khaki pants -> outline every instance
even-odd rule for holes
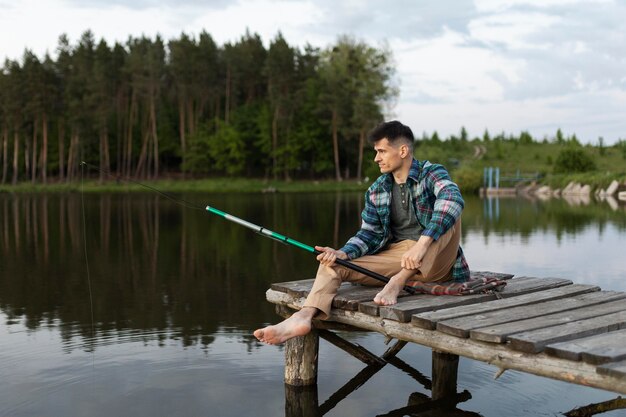
[[[355,271],[339,265],[328,267],[320,264],[312,289],[303,306],[317,308],[320,312],[316,317],[320,319],[327,319],[330,313],[332,302],[342,282],[352,282],[370,286],[383,286],[384,283]],[[461,230],[461,223],[460,218],[455,225],[437,240],[430,245],[422,262],[422,266],[417,270],[414,279],[424,282],[447,281],[451,276],[451,271],[456,259],[460,242]],[[404,253],[417,242],[410,239],[398,242],[390,244],[383,250],[377,254],[364,256],[350,261],[355,264],[380,274],[389,278],[401,271],[400,261]]]

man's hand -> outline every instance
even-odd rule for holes
[[[330,267],[333,266],[337,258],[340,259],[346,260],[349,258],[345,252],[328,247],[315,246],[315,250],[322,252],[317,256],[317,260],[323,265]]]
[[[432,242],[432,238],[428,236],[421,236],[420,238],[412,248],[405,252],[401,259],[401,266],[406,269],[415,270],[420,268],[424,257],[426,253],[428,248]]]

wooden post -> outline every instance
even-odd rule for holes
[[[456,394],[457,386],[457,379],[459,356],[434,350],[433,349],[432,356],[432,399],[435,400],[449,396],[453,396]]]
[[[316,417],[321,415],[318,406],[318,392],[316,384],[308,386],[296,386],[285,384],[285,417]]]
[[[285,384],[296,386],[316,385],[317,381],[319,338],[317,330],[313,329],[310,333],[304,336],[296,337],[288,340],[285,344]]]

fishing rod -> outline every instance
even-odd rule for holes
[[[260,234],[285,244],[291,245],[307,251],[314,254],[318,255],[324,252],[322,252],[317,250],[313,247],[288,237],[252,223],[240,218],[224,212],[211,206],[207,206],[206,210],[227,220],[248,228]],[[337,258],[335,262],[340,265],[358,272],[385,283],[389,282],[389,278],[368,269],[362,267],[346,260]],[[411,294],[415,294],[416,290],[409,286],[404,286],[403,289]]]
[[[278,241],[282,243],[298,247],[311,253],[318,255],[322,253],[313,247],[290,238],[227,213],[210,206],[206,206],[206,210],[223,218],[253,230],[260,234]],[[202,209],[197,205],[159,190],[146,184],[134,180],[127,177],[120,176],[99,168],[92,164],[82,161],[80,165],[87,166],[99,172],[101,172],[113,178],[141,186],[159,194],[185,207],[195,209]],[[382,282],[389,283],[389,278],[343,259],[336,259],[335,262],[340,265],[348,268]],[[409,286],[404,286],[404,290],[411,294],[416,294],[416,290]]]

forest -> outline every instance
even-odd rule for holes
[[[182,33],[179,38],[166,41],[158,36],[153,39],[144,36],[111,45],[88,30],[73,45],[66,35],[60,35],[55,53],[39,57],[27,49],[19,60],[7,58],[0,72],[0,184],[34,183],[41,184],[71,182],[80,174],[79,163],[84,161],[99,167],[101,181],[108,174],[146,179],[234,176],[287,180],[329,178],[337,180],[360,179],[363,174],[366,132],[382,120],[386,109],[398,95],[391,52],[385,47],[374,47],[345,35],[326,48],[291,46],[279,32],[266,48],[259,35],[247,32],[237,41],[218,45],[207,31],[196,36]]]

